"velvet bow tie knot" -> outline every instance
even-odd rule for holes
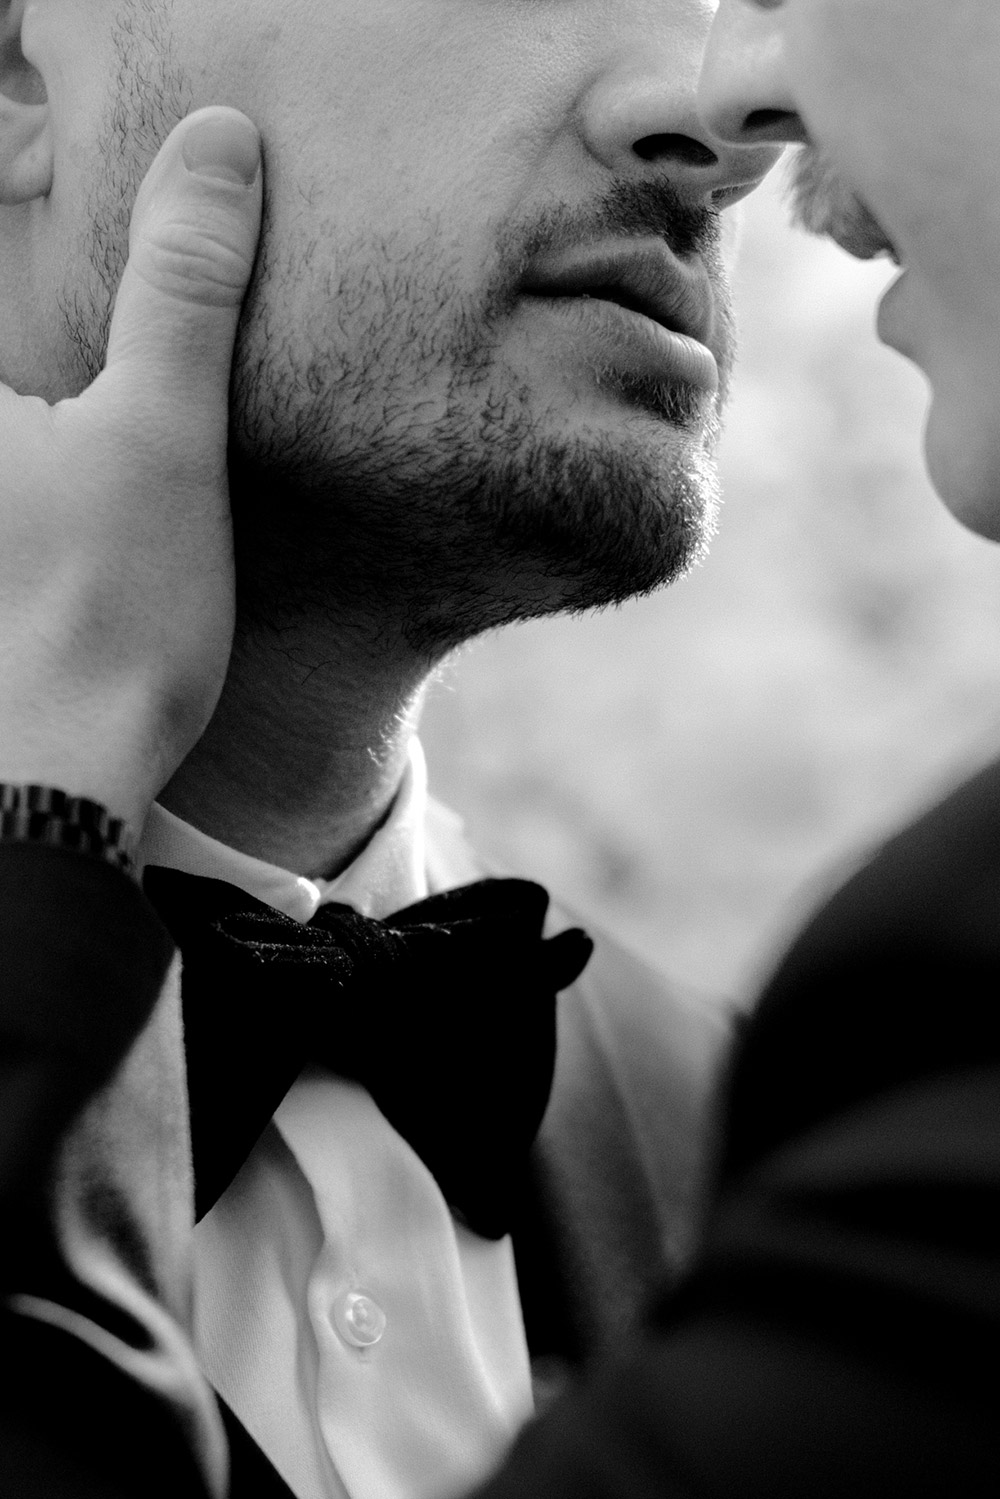
[[[298,923],[226,883],[155,867],[146,870],[145,889],[181,949],[183,1002],[198,1216],[202,1216],[228,1186],[303,1067],[312,1062],[364,1086],[387,1119],[425,1162],[453,1210],[477,1233],[496,1239],[508,1231],[512,1205],[551,1090],[555,1055],[555,996],[581,973],[593,948],[589,938],[575,927],[547,940],[541,935],[549,897],[541,886],[515,879],[486,880],[432,897],[378,922],[343,905],[323,905],[309,924]]]

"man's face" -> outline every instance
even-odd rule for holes
[[[54,397],[78,386],[98,368],[134,190],[163,135],[188,109],[215,102],[243,108],[263,131],[267,197],[261,257],[243,321],[234,384],[232,482],[242,584],[260,606],[276,613],[389,604],[416,644],[438,647],[507,618],[608,602],[659,585],[691,565],[712,529],[715,493],[711,456],[732,350],[718,210],[750,188],[774,160],[774,150],[707,147],[695,113],[695,88],[713,5],[702,0],[238,0],[34,0],[23,45],[49,91],[55,144],[53,192],[34,212],[30,297],[3,307],[4,348],[21,351],[6,378]]]
[[[812,227],[834,227],[847,246],[871,255],[889,240],[906,269],[884,298],[879,315],[880,336],[917,363],[929,378],[933,395],[926,436],[927,461],[936,487],[959,519],[983,534],[1000,540],[1000,8],[992,0],[722,0],[707,56],[700,101],[707,126],[727,138],[745,142],[808,137],[814,148],[806,151],[800,170],[800,210]]]

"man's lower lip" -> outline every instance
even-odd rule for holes
[[[524,298],[535,311],[558,320],[559,325],[590,346],[592,361],[608,368],[666,382],[688,384],[714,394],[719,384],[719,369],[711,350],[691,336],[668,329],[647,316],[605,299],[580,295],[546,296],[531,294]]]

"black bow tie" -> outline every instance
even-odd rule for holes
[[[362,917],[345,905],[324,905],[307,925],[289,918],[225,883],[152,866],[145,871],[144,888],[181,949],[183,1003],[198,1217],[208,1211],[236,1174],[304,1065],[314,1062],[365,1086],[386,1118],[426,1163],[452,1208],[478,1233],[496,1239],[508,1232],[511,1208],[550,1093],[555,1059],[555,995],[579,976],[593,948],[589,937],[575,928],[545,940],[541,934],[549,896],[539,885],[512,879],[486,880],[432,897],[380,921]]]

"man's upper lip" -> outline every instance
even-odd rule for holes
[[[900,265],[901,260],[896,247],[865,202],[852,194],[848,202],[829,205],[824,222],[818,226],[818,232],[826,234],[848,253],[856,258],[866,260],[885,255]]]
[[[528,294],[547,297],[587,296],[609,300],[637,311],[672,330],[682,332],[705,344],[710,339],[714,318],[712,287],[703,264],[688,265],[680,261],[662,240],[652,237],[641,240],[606,242],[536,257],[529,267],[521,289]]]

